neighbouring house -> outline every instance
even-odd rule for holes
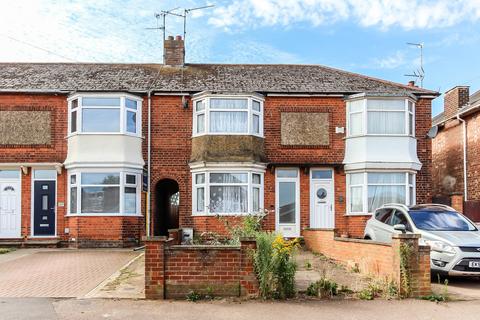
[[[444,101],[444,111],[433,118],[432,125],[438,129],[438,135],[433,139],[432,162],[433,197],[435,201],[452,205],[476,221],[480,221],[480,159],[478,155],[480,150],[480,90],[471,95],[468,86],[457,86],[445,92]]]
[[[340,234],[361,238],[365,222],[376,207],[388,202],[414,203],[431,201],[431,141],[425,137],[431,125],[431,102],[439,93],[410,85],[404,85],[318,65],[184,64],[184,41],[179,37],[165,40],[165,64],[34,63],[1,63],[0,69],[0,239],[33,243],[53,241],[72,246],[126,246],[138,243],[147,229],[151,235],[166,235],[169,228],[193,228],[194,232],[226,232],[218,214],[232,220],[265,209],[270,211],[264,222],[264,229],[277,231],[288,237],[300,236],[304,228],[336,228]]]

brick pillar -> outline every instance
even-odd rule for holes
[[[169,237],[172,241],[171,245],[172,244],[177,245],[181,244],[181,240],[182,236],[181,229],[168,229]]]
[[[258,295],[259,291],[259,287],[255,272],[254,267],[253,255],[256,248],[256,240],[253,238],[240,238],[241,246],[241,261],[239,273],[240,283],[240,296],[254,296]]]
[[[418,240],[421,236],[418,234],[394,234],[392,237],[393,270],[394,280],[398,285],[402,296],[419,297],[427,295],[431,293],[430,258],[430,246],[419,246]],[[410,293],[405,292],[405,289],[402,285],[401,254],[401,248],[403,244],[410,248],[410,255],[406,267],[410,275],[409,279],[410,283]]]
[[[165,247],[168,241],[166,237],[144,237],[145,246],[145,297],[148,299],[165,299]]]
[[[457,211],[461,213],[463,213],[464,205],[463,194],[455,194],[451,195],[451,206]]]

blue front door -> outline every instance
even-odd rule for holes
[[[33,232],[34,236],[54,236],[56,223],[55,220],[55,206],[56,202],[55,195],[55,181],[34,181],[34,213]]]

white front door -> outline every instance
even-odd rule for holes
[[[279,169],[276,169],[276,231],[288,238],[300,236],[300,208],[299,185],[299,173],[298,169]]]
[[[310,200],[311,204],[310,225],[311,228],[335,228],[334,199],[333,176],[333,171],[329,169],[311,169],[311,193]]]
[[[0,181],[0,238],[21,238],[21,214],[20,205],[21,207],[20,198],[20,183],[15,181],[10,182],[6,181]]]

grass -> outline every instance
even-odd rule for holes
[[[0,248],[0,254],[6,254],[12,251],[14,251],[14,249],[12,248]]]

